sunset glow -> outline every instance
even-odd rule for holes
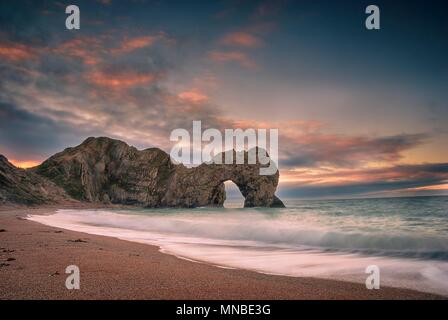
[[[15,166],[19,168],[25,169],[34,167],[40,164],[42,163],[39,161],[32,161],[34,160],[26,161],[21,161],[13,159],[8,159],[10,163],[11,163]]]
[[[113,1],[82,2],[84,23],[81,30],[72,33],[60,27],[59,6],[51,3],[36,5],[45,18],[31,28],[24,24],[20,32],[5,26],[0,35],[0,54],[2,67],[0,113],[0,151],[16,165],[25,168],[34,166],[54,153],[79,143],[89,136],[108,136],[123,140],[139,148],[156,146],[168,152],[172,145],[169,139],[170,132],[177,128],[191,128],[192,121],[201,120],[205,128],[279,129],[280,191],[297,196],[326,196],[342,185],[347,195],[404,190],[444,193],[448,166],[446,88],[447,79],[446,34],[440,31],[438,17],[426,25],[427,33],[434,35],[431,40],[395,21],[388,21],[391,32],[366,33],[359,25],[356,6],[347,3],[346,18],[334,22],[330,13],[338,8],[321,10],[321,5],[282,1],[271,3],[249,1],[232,16],[234,8],[230,3],[196,4],[188,9],[196,13],[194,19],[174,19],[166,2],[155,7],[134,1],[125,8]],[[401,12],[400,6],[390,5],[390,15]],[[414,51],[415,43],[420,43],[424,51]],[[408,37],[397,37],[403,31]]]

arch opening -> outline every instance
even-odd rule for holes
[[[226,197],[223,206],[226,208],[244,208],[244,205],[245,199],[237,185],[232,181],[228,180],[224,182],[225,189],[225,193]]]

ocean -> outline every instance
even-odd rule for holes
[[[198,262],[207,263],[225,268],[240,268],[264,273],[297,277],[313,277],[365,283],[367,277],[366,268],[371,265],[379,266],[381,286],[390,286],[448,295],[448,197],[421,197],[341,200],[304,200],[286,199],[286,208],[237,208],[240,204],[226,202],[226,208],[168,209],[127,209],[59,210],[53,215],[30,215],[28,219],[52,226],[71,230],[112,237],[159,246],[162,252]]]

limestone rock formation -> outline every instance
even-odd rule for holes
[[[245,160],[244,164],[236,164],[236,151],[228,151],[233,153],[233,164],[209,164],[204,163],[197,167],[193,168],[187,168],[181,165],[177,166],[175,171],[170,180],[170,184],[166,195],[167,205],[174,206],[222,206],[225,200],[225,191],[224,182],[230,180],[236,184],[245,199],[244,207],[284,207],[283,202],[274,195],[278,184],[279,176],[278,169],[274,175],[260,175],[260,164],[247,164],[248,153],[244,151],[243,156]],[[226,154],[222,153],[216,156],[221,158],[223,163]]]
[[[64,202],[72,200],[61,187],[59,187],[47,179],[28,170],[21,169],[16,167],[9,162],[6,157],[0,155],[0,204],[22,204],[26,205],[39,204],[52,204]]]
[[[225,200],[225,192],[224,181],[231,180],[236,184],[245,198],[245,207],[261,206],[266,207],[284,207],[283,203],[275,195],[279,177],[278,169],[274,175],[264,176],[259,174],[260,164],[232,164],[228,165],[204,164],[194,168],[188,168],[181,164],[173,164],[168,154],[158,148],[151,148],[140,151],[121,141],[102,137],[100,138],[88,138],[79,146],[67,149],[51,157],[39,166],[29,171],[29,177],[40,177],[52,186],[56,185],[74,199],[81,201],[134,205],[145,207],[181,207],[222,206]]]
[[[161,200],[164,195],[169,178],[175,169],[168,155],[160,149],[152,148],[140,151],[133,147],[129,146],[124,142],[107,138],[88,138],[79,146],[67,149],[51,157],[35,169],[36,173],[46,177],[65,189],[70,196],[81,201],[112,203],[153,207],[161,206]]]

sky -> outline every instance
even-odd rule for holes
[[[279,128],[280,196],[306,198],[377,197],[448,194],[448,89],[448,25],[446,1],[358,1],[258,0],[176,1],[150,0],[32,1],[0,1],[0,152],[18,167],[31,167],[69,146],[77,145],[90,136],[107,136],[122,140],[141,149],[155,146],[169,152],[172,144],[169,140],[170,132],[177,128],[191,129],[193,120],[201,120],[204,128]],[[65,8],[74,3],[80,8],[82,27],[78,30],[67,30]],[[380,8],[381,30],[367,30],[365,9],[372,3]]]

